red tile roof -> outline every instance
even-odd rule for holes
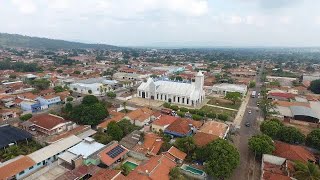
[[[98,128],[107,128],[108,124],[111,122],[118,122],[122,120],[125,116],[125,113],[111,111],[110,114],[113,117],[104,119],[105,120],[96,127]]]
[[[159,118],[159,119],[156,120],[152,123],[153,125],[164,126],[172,124],[174,121],[178,119],[178,117],[171,116],[162,114]]]
[[[196,145],[200,147],[204,146],[215,140],[219,138],[218,136],[212,134],[208,134],[203,132],[198,131],[193,137]]]
[[[187,154],[176,148],[177,147],[172,146],[167,152],[176,158],[181,160],[183,161],[187,155]]]
[[[267,94],[270,96],[280,97],[290,99],[295,97],[295,95],[290,93],[282,93],[278,92],[275,92]]]
[[[190,128],[189,124],[191,124],[197,128],[199,128],[202,124],[202,122],[183,118],[178,118],[180,119],[175,120],[172,124],[167,127],[166,130],[168,130],[172,132],[175,132],[181,134],[188,134],[190,132]]]
[[[315,162],[316,160],[315,156],[308,150],[305,148],[301,146],[297,145],[293,145],[278,141],[275,141],[275,151],[272,153],[276,156],[277,156],[288,159],[288,160],[295,161],[307,162],[310,160]]]
[[[39,115],[33,116],[32,118],[28,120],[37,126],[41,127],[42,128],[46,128],[44,129],[50,130],[60,124],[68,122],[61,117],[51,114],[41,114]]]
[[[115,143],[111,145],[99,153],[99,156],[102,162],[108,166],[112,165],[115,162],[120,158],[124,156],[125,154],[129,152],[130,151],[123,146],[118,144],[119,143]],[[115,157],[114,158],[110,157],[107,153],[116,147],[117,146],[121,146],[124,150],[123,152],[119,154]]]
[[[32,159],[27,156],[22,156],[24,157],[21,157],[16,160],[12,161],[12,162],[0,167],[0,179],[8,179],[13,176],[30,167],[36,164]]]
[[[139,152],[146,154],[156,155],[159,151],[163,143],[163,141],[161,137],[153,133],[146,133],[144,137],[144,140],[143,144],[139,145],[138,143],[134,148],[133,147],[134,151]]]
[[[153,113],[154,112],[150,109],[145,107],[143,108],[137,109],[133,111],[132,111],[126,115],[132,120],[137,120],[142,122],[143,121],[149,118]]]
[[[120,170],[107,169],[103,169],[101,170],[91,177],[90,180],[123,180],[130,179],[128,178],[123,175],[122,175]]]
[[[176,163],[165,156],[164,155],[160,155],[158,156],[154,156],[149,159],[138,166],[132,171],[131,171],[127,177],[131,179],[138,180],[145,180],[143,179],[150,180],[169,180],[169,173],[172,168],[176,166]]]

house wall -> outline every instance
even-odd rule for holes
[[[51,164],[55,161],[57,160],[57,156],[62,153],[66,151],[65,150],[61,152],[56,155],[49,158],[38,163],[31,167],[27,169],[25,169],[23,174],[18,174],[14,177],[16,177],[16,179],[21,179],[35,172],[41,168]]]

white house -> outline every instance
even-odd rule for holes
[[[224,96],[229,92],[238,92],[243,96],[245,96],[247,92],[247,86],[242,84],[234,84],[223,83],[219,84],[214,84],[211,88],[211,92],[217,94]]]
[[[141,98],[151,99],[158,100],[178,104],[190,106],[196,106],[202,103],[205,98],[205,91],[203,90],[204,82],[204,75],[200,72],[198,72],[195,78],[195,82],[188,83],[178,82],[163,80],[159,80],[155,81],[150,77],[147,82],[143,82],[138,88],[137,96]]]
[[[114,80],[108,80],[102,77],[100,78],[94,78],[78,81],[74,83],[70,84],[70,89],[74,91],[79,93],[84,94],[101,95],[109,91],[113,91],[118,82]]]

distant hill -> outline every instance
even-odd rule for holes
[[[90,44],[75,42],[71,42],[69,41],[52,39],[35,37],[26,36],[15,34],[0,33],[0,46],[5,47],[22,47],[26,48],[45,49],[114,49],[119,47],[103,44]]]

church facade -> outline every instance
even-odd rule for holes
[[[148,79],[147,82],[143,82],[137,89],[137,96],[141,98],[156,100],[177,104],[189,106],[196,106],[200,104],[204,101],[205,97],[205,91],[203,90],[204,82],[204,75],[200,72],[198,72],[195,77],[195,81],[190,83],[176,82],[172,81],[160,80],[155,81],[151,78]]]

